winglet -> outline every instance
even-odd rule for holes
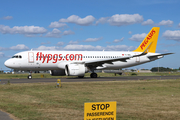
[[[159,31],[160,27],[153,27],[148,34],[144,39],[137,49],[132,52],[145,52],[143,51],[148,52],[155,53],[156,51],[156,47],[158,39]]]

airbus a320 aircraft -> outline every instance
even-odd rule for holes
[[[90,77],[93,78],[97,78],[97,74],[93,71],[95,70],[110,69],[110,70],[114,69],[118,69],[125,68],[138,65],[156,60],[161,58],[165,55],[173,54],[171,53],[166,53],[164,54],[156,53],[155,54],[158,37],[160,27],[153,27],[143,41],[136,50],[130,52],[124,51],[38,51],[30,51],[20,52],[16,54],[11,58],[4,62],[5,66],[14,69],[33,71],[39,71],[50,70],[51,75],[60,76],[66,75],[69,76],[78,76],[79,78],[83,78],[85,73],[91,71]],[[28,77],[28,79],[32,79],[31,73]]]

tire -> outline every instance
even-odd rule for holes
[[[30,75],[29,74],[27,78],[29,79],[32,79],[32,76]]]
[[[78,78],[84,78],[84,76],[78,76]]]
[[[93,78],[97,78],[97,74],[95,73],[91,73],[90,77]]]

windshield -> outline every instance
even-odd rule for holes
[[[22,56],[20,55],[16,55],[12,56],[12,58],[22,58]]]

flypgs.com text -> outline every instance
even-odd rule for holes
[[[36,55],[36,61],[42,61],[42,63],[45,63],[45,60],[48,64],[51,60],[53,64],[54,63],[57,63],[57,61],[69,61],[78,60],[82,61],[82,54],[68,54],[64,55],[60,54],[44,54],[41,52],[37,52]]]

